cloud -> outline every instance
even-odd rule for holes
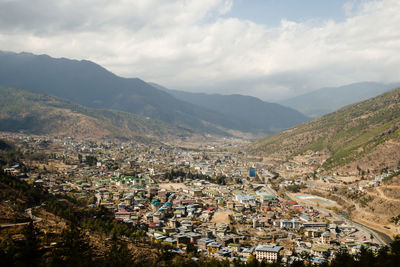
[[[53,56],[92,60],[124,77],[137,77],[173,88],[200,91],[251,94],[270,100],[275,100],[322,87],[369,80],[388,82],[397,80],[400,73],[400,33],[397,28],[400,23],[400,2],[395,0],[367,1],[350,1],[343,7],[348,17],[345,22],[325,21],[308,21],[299,23],[283,20],[278,28],[229,17],[229,12],[235,2],[231,0],[138,0],[134,1],[122,0],[115,1],[97,0],[38,0],[34,2],[26,0],[0,0],[0,49],[11,51],[24,51],[49,54]]]

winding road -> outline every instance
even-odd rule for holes
[[[24,211],[29,215],[30,218],[33,222],[34,223],[40,222],[43,219],[32,215],[32,208],[29,208]],[[11,227],[22,226],[27,225],[31,222],[30,221],[28,222],[19,223],[7,224],[0,224],[0,228],[4,228]]]
[[[325,213],[330,214],[335,218],[339,220],[344,220],[347,224],[356,226],[374,237],[375,242],[376,242],[381,245],[388,245],[393,241],[391,237],[390,236],[386,234],[371,228],[365,225],[358,223],[359,222],[350,221],[346,218],[343,216],[336,214],[335,214],[330,210],[320,207],[313,207],[316,209],[321,212]],[[268,187],[270,192],[273,192],[274,195],[277,196],[277,194],[268,184],[267,187]],[[294,198],[288,194],[285,195],[292,200],[296,201],[297,203],[298,199]]]

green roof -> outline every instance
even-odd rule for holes
[[[155,206],[160,206],[161,204],[158,200],[154,200],[150,203]]]

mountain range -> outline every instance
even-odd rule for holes
[[[338,87],[330,87],[324,88],[291,98],[278,102],[283,105],[295,109],[312,118],[316,118],[335,111],[347,105],[351,104],[374,97],[391,90],[400,87],[400,83],[391,83],[387,84],[374,82],[361,82],[359,83],[355,83]]]
[[[394,90],[358,103],[347,106],[335,112],[305,123],[271,136],[259,140],[251,144],[248,148],[248,152],[256,155],[269,156],[287,160],[310,151],[326,154],[326,160],[323,165],[324,169],[346,168],[353,169],[359,168],[373,170],[378,170],[387,167],[398,167],[400,155],[400,89]]]
[[[255,97],[236,94],[228,95],[215,94],[195,93],[168,89],[159,85],[151,84],[165,91],[178,99],[213,111],[226,116],[234,120],[239,122],[238,130],[245,132],[250,132],[262,135],[269,135],[291,127],[300,123],[308,120],[309,118],[295,110],[275,103],[271,103],[263,101]]]
[[[292,109],[275,104],[267,103],[261,104],[269,108],[254,110],[254,119],[250,122],[236,114],[231,114],[188,102],[178,98],[138,78],[122,78],[112,73],[100,66],[92,62],[84,60],[79,61],[62,58],[57,59],[44,55],[35,55],[28,53],[22,53],[0,52],[0,85],[28,90],[58,97],[86,107],[99,109],[118,110],[158,120],[178,128],[200,133],[208,133],[222,135],[231,135],[233,131],[238,131],[256,134],[269,134],[290,127],[307,120],[307,117]],[[251,110],[247,97],[241,96],[235,96],[238,100],[235,104],[238,109]],[[269,116],[273,110],[276,116]]]

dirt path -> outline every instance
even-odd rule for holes
[[[396,199],[387,197],[384,193],[385,192],[382,192],[381,188],[377,187],[375,188],[377,192],[378,192],[380,197],[384,199],[389,201],[400,202],[400,199]],[[386,187],[384,188],[388,188],[390,187]]]
[[[392,189],[390,188],[396,189],[400,189],[400,185],[386,185],[384,186],[381,187]]]

